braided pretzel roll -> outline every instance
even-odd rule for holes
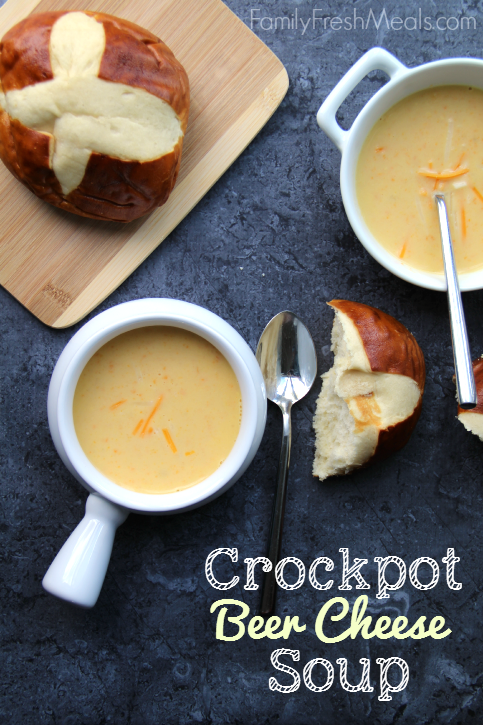
[[[87,217],[127,222],[146,214],[166,202],[176,182],[189,109],[189,85],[186,72],[166,45],[151,33],[127,21],[101,13],[83,12],[49,12],[29,16],[7,32],[0,44],[0,157],[9,170],[38,197],[60,208]]]

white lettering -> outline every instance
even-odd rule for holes
[[[376,21],[374,13],[371,7],[368,16],[365,27],[367,30],[371,17],[376,29],[378,31],[383,19],[385,20],[386,26],[389,31],[389,22],[387,16],[386,9],[384,8],[381,13],[378,21]]]
[[[334,568],[334,562],[330,558],[326,557],[319,557],[313,561],[310,567],[309,574],[309,580],[311,584],[315,589],[320,590],[327,590],[331,588],[334,583],[332,579],[324,584],[320,584],[316,577],[316,570],[319,564],[325,564],[325,571],[332,571]]]
[[[378,591],[375,598],[382,599],[386,599],[391,596],[386,591],[395,591],[405,585],[404,584],[406,579],[406,567],[405,563],[401,558],[394,556],[390,556],[386,557],[375,557],[374,560],[378,565]],[[389,584],[385,577],[385,573],[387,566],[392,563],[396,565],[399,570],[399,578],[395,584]]]
[[[286,557],[276,564],[275,574],[276,580],[280,587],[288,591],[294,590],[299,588],[303,585],[305,578],[305,566],[301,560],[295,557]],[[293,584],[286,583],[284,576],[284,569],[286,564],[291,563],[295,564],[298,570],[299,574],[297,581]]]
[[[343,568],[342,583],[339,587],[339,590],[351,590],[352,586],[347,582],[354,576],[357,582],[355,589],[370,589],[370,585],[366,582],[360,573],[360,570],[362,566],[368,563],[368,559],[363,559],[355,558],[352,567],[348,568],[349,562],[349,548],[340,548],[338,551],[342,553],[343,559]]]
[[[276,649],[272,654],[270,659],[272,664],[276,669],[293,677],[293,684],[284,686],[279,684],[275,677],[270,677],[269,682],[269,687],[271,691],[274,691],[288,694],[299,689],[301,680],[299,673],[293,668],[280,662],[279,657],[286,655],[292,657],[293,661],[300,661],[300,650],[282,649]]]
[[[394,693],[402,691],[407,685],[409,677],[409,668],[407,664],[403,659],[396,657],[392,657],[388,659],[378,658],[375,661],[381,666],[380,675],[380,685],[381,693],[378,697],[378,701],[391,701],[393,697],[388,693]],[[400,667],[402,675],[400,683],[396,686],[391,686],[388,681],[388,670],[392,665],[396,665]]]
[[[305,666],[303,672],[303,677],[306,687],[312,691],[317,693],[326,691],[332,686],[334,678],[334,668],[330,661],[322,658],[316,658],[309,661]],[[327,670],[327,678],[325,684],[321,686],[316,686],[313,682],[311,674],[314,666],[318,664],[322,665]]]
[[[205,568],[206,577],[212,587],[219,590],[226,590],[234,587],[240,581],[238,576],[233,577],[228,583],[219,582],[214,576],[212,567],[214,559],[219,555],[222,554],[228,555],[235,564],[238,560],[238,548],[219,548],[212,551],[206,559]]]
[[[359,663],[363,665],[363,670],[361,679],[358,685],[350,685],[347,679],[347,667],[348,661],[344,658],[340,658],[335,661],[340,665],[340,682],[344,690],[351,692],[373,692],[374,688],[370,684],[370,659],[364,658],[360,659]]]
[[[459,590],[462,588],[462,584],[455,581],[454,572],[455,564],[459,562],[460,558],[455,556],[455,552],[454,548],[447,548],[447,556],[442,558],[442,562],[447,565],[446,570],[447,586],[452,590]]]
[[[244,562],[247,566],[247,582],[244,586],[244,590],[254,591],[258,589],[259,585],[255,583],[254,578],[254,571],[257,564],[263,564],[263,572],[267,573],[272,570],[272,564],[268,558],[264,557],[256,557],[255,559],[251,558],[246,558]]]
[[[410,580],[414,587],[419,590],[424,591],[434,588],[437,584],[439,579],[439,565],[434,559],[427,557],[421,557],[413,561],[409,569],[409,574]],[[418,578],[418,570],[421,563],[426,563],[431,567],[433,575],[430,584],[422,584]]]
[[[255,13],[259,13],[260,9],[261,8],[255,8],[257,9],[252,8],[251,10],[251,14],[250,18],[251,18],[250,26],[253,31],[254,27],[253,29],[253,23],[259,21],[260,19],[260,15],[256,16]]]
[[[310,23],[310,18],[308,19],[307,20],[305,24],[304,21],[301,17],[300,20],[300,21],[303,27],[302,35],[304,35]]]

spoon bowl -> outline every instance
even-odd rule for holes
[[[311,335],[302,321],[293,312],[285,311],[279,313],[268,323],[259,340],[256,355],[265,382],[267,398],[279,406],[283,415],[283,436],[277,476],[277,487],[273,510],[268,553],[267,557],[271,566],[264,580],[260,613],[267,616],[273,612],[276,592],[275,571],[280,555],[291,444],[291,406],[304,397],[310,390],[315,380],[317,369],[316,351]]]
[[[308,330],[301,320],[293,313],[285,311],[276,315],[267,325],[260,338],[256,353],[256,358],[259,363],[265,383],[268,399],[279,405],[283,401],[297,402],[309,392],[315,379],[317,367],[315,349],[313,341]]]

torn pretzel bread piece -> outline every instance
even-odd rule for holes
[[[465,410],[458,405],[458,419],[468,431],[479,437],[483,442],[483,357],[472,362],[477,394],[477,403],[476,407],[470,410]]]
[[[336,311],[332,335],[332,350],[335,356],[333,367],[322,376],[323,386],[318,400],[314,423],[316,435],[316,448],[313,473],[322,480],[334,475],[344,475],[357,468],[387,457],[401,448],[407,443],[420,415],[425,379],[425,366],[423,354],[415,339],[403,325],[382,311],[360,303],[333,299],[329,304]]]

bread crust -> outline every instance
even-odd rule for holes
[[[418,385],[422,394],[424,390],[425,378],[425,363],[423,354],[416,340],[403,324],[391,316],[376,308],[360,303],[343,300],[332,300],[329,305],[347,315],[355,325],[360,336],[371,367],[372,371],[405,375],[413,379]]]
[[[55,206],[82,216],[124,222],[128,222],[146,214],[166,202],[176,182],[180,166],[183,138],[182,136],[171,152],[160,158],[145,162],[127,161],[92,152],[82,182],[70,194],[64,195],[50,164],[50,135],[24,126],[0,108],[0,158],[10,171],[37,196]],[[167,102],[177,114],[184,135],[188,121],[189,105],[189,84],[186,72],[168,47],[156,36],[132,23],[103,13],[85,12],[104,25],[106,45],[98,76],[104,80],[141,88]],[[49,50],[50,35],[53,25],[66,12],[49,12],[30,16],[9,30],[0,43],[0,82],[3,93],[53,79]]]
[[[483,414],[483,358],[478,358],[472,362],[472,364],[475,381],[477,396],[477,403],[476,407],[469,410],[461,408],[458,404],[458,415],[468,413],[475,414]]]
[[[0,79],[3,91],[18,90],[36,83],[52,80],[53,74],[50,59],[49,45],[52,26],[59,17],[65,13],[59,12],[50,12],[31,15],[21,21],[7,32],[0,42]]]
[[[360,303],[343,300],[333,300],[327,304],[349,317],[357,328],[372,371],[377,372],[404,375],[413,379],[421,390],[419,400],[411,415],[399,423],[379,431],[378,439],[373,455],[363,464],[366,466],[389,457],[407,444],[420,416],[426,375],[424,356],[416,340],[404,325],[391,316],[376,308]]]
[[[418,421],[421,413],[422,405],[422,396],[419,401],[413,412],[409,417],[393,426],[379,431],[379,435],[376,447],[374,453],[365,465],[374,463],[380,460],[384,460],[398,451],[407,444]]]

